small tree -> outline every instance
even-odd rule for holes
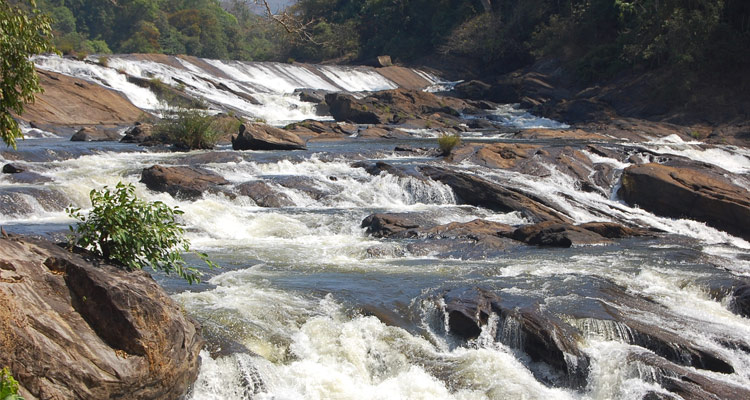
[[[184,213],[177,208],[172,208],[161,202],[148,202],[138,199],[135,194],[135,187],[131,184],[126,185],[120,182],[116,186],[114,192],[105,186],[102,190],[93,190],[89,193],[93,209],[85,216],[79,208],[67,208],[68,215],[78,221],[76,227],[69,226],[72,233],[71,243],[93,252],[107,260],[121,265],[130,270],[141,269],[145,265],[150,265],[153,269],[176,274],[191,283],[200,281],[200,273],[196,268],[187,266],[181,253],[190,251],[190,243],[184,236],[184,227],[174,219]],[[203,253],[197,253],[212,269],[217,266]]]
[[[24,104],[33,102],[35,93],[42,91],[33,63],[29,58],[30,55],[53,51],[51,40],[51,20],[37,10],[35,0],[27,0],[32,8],[28,14],[18,7],[10,5],[8,1],[2,0],[0,4],[0,136],[5,144],[16,149],[16,139],[22,137],[22,132],[10,113],[23,114]]]
[[[159,139],[172,144],[179,148],[188,149],[212,149],[215,145],[218,139],[220,133],[215,124],[217,118],[197,110],[178,108],[173,115],[162,119],[154,128],[156,134]]]
[[[23,400],[23,398],[18,395],[18,383],[13,377],[7,367],[0,370],[0,400]]]

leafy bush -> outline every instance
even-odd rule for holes
[[[461,143],[461,139],[459,134],[447,134],[443,133],[438,137],[437,141],[440,149],[444,155],[449,155],[453,148]]]
[[[0,399],[5,400],[23,400],[23,398],[18,395],[18,383],[13,377],[7,367],[0,370]]]
[[[101,190],[93,190],[89,193],[93,209],[85,216],[79,208],[67,208],[68,215],[78,221],[76,227],[69,226],[72,233],[71,243],[94,253],[111,262],[116,263],[130,270],[142,269],[144,265],[150,265],[153,269],[176,274],[190,283],[199,282],[201,273],[195,268],[187,266],[181,253],[190,251],[190,242],[184,238],[184,228],[174,218],[184,213],[177,208],[172,208],[161,202],[147,202],[137,198],[133,184],[126,185],[120,182],[113,191],[106,186]],[[196,253],[212,268],[217,266],[203,253]]]
[[[164,118],[154,127],[154,131],[157,137],[161,140],[170,143],[179,148],[188,149],[209,149],[213,148],[217,141],[220,133],[215,124],[216,117],[201,112],[196,110],[184,109],[179,109],[170,117]]]

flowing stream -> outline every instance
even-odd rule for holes
[[[475,255],[433,250],[411,240],[374,239],[359,226],[365,217],[376,212],[414,212],[441,223],[472,221],[475,217],[515,225],[527,223],[519,213],[504,213],[458,204],[451,189],[440,183],[409,176],[373,175],[351,164],[355,161],[383,161],[406,169],[442,161],[394,152],[394,145],[436,146],[429,133],[408,141],[351,139],[337,142],[311,142],[306,152],[234,152],[225,147],[210,152],[166,153],[118,143],[79,143],[26,128],[30,138],[19,143],[19,151],[0,151],[0,164],[10,162],[40,174],[29,182],[0,173],[0,225],[11,232],[62,238],[71,221],[63,210],[67,205],[88,208],[88,191],[123,181],[135,184],[139,197],[181,207],[192,247],[207,254],[223,268],[206,272],[205,283],[191,286],[167,276],[153,275],[201,325],[213,351],[204,350],[201,370],[190,399],[636,399],[649,395],[675,396],[660,385],[662,372],[631,356],[650,351],[629,341],[628,329],[604,319],[576,317],[607,284],[647,299],[667,314],[631,309],[637,320],[654,324],[720,356],[735,369],[729,374],[687,367],[709,379],[750,388],[750,321],[729,311],[728,298],[717,299],[711,291],[714,283],[750,277],[750,243],[695,221],[659,217],[621,202],[613,192],[609,197],[579,190],[570,178],[553,167],[542,178],[465,163],[454,167],[523,190],[563,209],[576,222],[619,220],[666,232],[656,237],[621,239],[610,245],[557,249],[523,246]],[[478,287],[493,291],[519,307],[533,305],[562,317],[582,333],[578,343],[591,362],[583,386],[568,386],[555,370],[520,351],[522,338],[511,318],[500,322],[494,313],[477,339],[466,341],[451,332],[445,316],[444,294]],[[379,90],[395,86],[384,77],[344,67],[319,67],[317,74],[281,64],[214,63],[237,83],[236,89],[267,96],[261,105],[251,105],[195,83],[191,89],[218,103],[251,110],[251,114],[279,123],[317,116],[308,103],[301,103],[289,94],[298,87],[332,90]],[[139,182],[141,170],[155,164],[199,166],[218,173],[235,185],[260,179],[286,195],[294,204],[277,208],[259,208],[251,199],[206,193],[196,201],[180,201],[167,194],[152,192]],[[157,99],[106,71],[121,68],[142,76],[179,77],[182,83],[203,72],[185,65],[185,69],[125,58],[110,60],[110,69],[83,62],[46,58],[38,61],[41,67],[92,79],[123,92],[138,106],[154,110]],[[750,171],[750,153],[730,146],[706,150],[700,145],[671,138],[642,144],[653,152],[680,155],[711,163],[744,175]],[[495,111],[511,125],[544,126],[553,123],[508,108]],[[621,171],[628,163],[588,153],[592,161]],[[484,141],[505,141],[497,132],[475,132],[468,135]]]

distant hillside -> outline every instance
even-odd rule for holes
[[[280,58],[279,43],[283,43],[276,26],[252,12],[247,3],[241,0],[231,0],[221,3],[217,0],[127,0],[113,1],[91,0],[68,1],[62,0],[38,0],[38,7],[52,17],[56,45],[64,54],[149,53],[184,54],[217,59],[264,60]],[[280,5],[279,0],[272,3]]]

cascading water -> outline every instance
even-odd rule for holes
[[[622,240],[610,245],[553,249],[522,246],[467,259],[450,252],[447,256],[413,238],[388,240],[369,237],[360,225],[365,217],[376,212],[411,213],[440,224],[482,219],[516,225],[530,222],[517,212],[504,213],[460,204],[449,186],[413,175],[371,174],[354,161],[384,161],[409,171],[438,161],[393,152],[394,141],[374,140],[364,145],[353,137],[334,146],[325,142],[309,143],[309,152],[231,152],[222,148],[212,153],[237,155],[233,162],[204,162],[198,153],[159,153],[124,144],[71,144],[66,139],[39,133],[37,139],[22,142],[18,152],[0,152],[0,165],[10,161],[38,174],[31,183],[0,173],[0,225],[13,232],[60,237],[71,221],[63,210],[67,205],[88,208],[88,191],[123,181],[134,183],[140,198],[181,207],[190,242],[223,267],[206,273],[207,282],[193,287],[167,276],[155,276],[202,326],[211,346],[202,353],[203,363],[190,399],[640,399],[646,395],[674,397],[663,385],[670,373],[649,360],[655,357],[685,358],[687,349],[648,343],[642,325],[652,328],[651,339],[669,337],[721,358],[734,370],[730,373],[684,366],[701,377],[746,388],[750,386],[750,322],[730,311],[729,300],[711,293],[712,283],[750,276],[749,242],[691,220],[663,218],[620,202],[615,193],[582,192],[577,182],[552,165],[536,175],[484,167],[468,160],[452,167],[527,193],[564,211],[573,222],[619,221],[664,232],[660,236]],[[159,78],[226,107],[242,108],[277,122],[306,118],[314,113],[295,102],[291,93],[300,86],[328,90],[373,90],[391,87],[388,80],[368,69],[174,59],[170,64],[112,56],[107,67],[52,57],[36,58],[39,67],[94,80],[119,91],[148,110],[158,106],[151,92],[129,83],[117,70],[142,78]],[[290,202],[277,208],[261,207],[248,197],[208,193],[194,201],[176,199],[167,194],[152,192],[139,182],[141,170],[154,165],[199,165],[228,179],[230,193],[246,182],[263,182]],[[563,364],[570,368],[588,359],[587,376],[582,386],[571,386],[549,365],[532,358],[527,351],[533,340],[524,319],[552,314],[576,329],[582,355],[562,354]],[[452,332],[446,316],[445,293],[479,287],[503,297],[497,309],[492,309],[477,338],[467,341]],[[713,163],[741,175],[750,170],[750,153],[730,146],[709,149],[672,139],[640,144],[656,154],[674,154]],[[561,127],[510,108],[496,111],[510,124]],[[616,175],[630,164],[581,149],[594,166],[607,166]],[[264,100],[253,105],[228,91],[217,91],[213,81]],[[409,144],[435,146],[429,134],[409,140]],[[494,133],[473,133],[484,140],[503,140]],[[749,187],[740,175],[736,184]]]

